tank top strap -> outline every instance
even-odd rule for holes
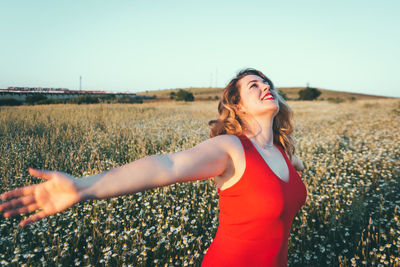
[[[243,134],[242,134],[238,133],[240,134],[235,134],[239,139],[242,145],[244,151],[244,155],[246,163],[246,167],[247,165],[248,157],[251,152],[253,148],[252,144],[249,138]],[[225,194],[226,191],[238,190],[238,188],[243,182],[243,175],[246,175],[246,169],[245,171],[239,181],[238,181],[234,184],[231,186],[221,191],[221,190],[216,184],[216,187],[219,195],[222,191]],[[222,195],[219,196],[222,197]]]
[[[254,149],[256,149],[255,148],[251,141],[246,135],[242,134],[237,134],[236,136],[239,138],[245,150]],[[287,154],[286,154],[285,150],[280,143],[276,142],[273,143],[278,147],[278,148],[283,155],[286,160],[290,161]]]
[[[245,151],[249,151],[247,150],[252,149],[252,144],[250,140],[246,135],[242,134],[237,134],[236,136],[239,138]]]
[[[278,148],[285,159],[285,160],[290,162],[290,160],[286,152],[286,151],[280,143],[275,142],[275,144]]]

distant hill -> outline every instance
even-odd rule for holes
[[[219,99],[223,88],[176,88],[178,89],[169,89],[150,91],[136,93],[139,95],[148,96],[156,95],[156,100],[147,100],[150,101],[170,100],[170,92],[178,92],[179,89],[182,89],[193,93],[195,100],[214,100]],[[337,99],[345,101],[348,100],[359,100],[363,99],[384,98],[392,98],[390,97],[380,96],[365,94],[346,92],[317,88],[322,94],[318,98],[318,100],[330,100]],[[306,87],[292,87],[284,88],[276,88],[280,90],[285,93],[289,100],[296,100],[299,96],[298,92]]]

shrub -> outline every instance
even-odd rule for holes
[[[17,100],[13,98],[3,98],[5,99],[0,99],[0,106],[14,106],[21,105],[22,103],[22,102]]]
[[[54,104],[55,102],[55,100],[49,99],[45,99],[41,100],[34,103],[38,105],[45,104]]]
[[[321,93],[318,89],[314,88],[311,88],[309,87],[299,91],[299,99],[302,100],[314,100],[318,98],[321,94]]]
[[[184,102],[190,101],[194,101],[194,95],[192,93],[185,90],[180,89],[176,94],[176,100],[179,101],[186,101]]]
[[[135,98],[127,96],[123,97],[117,99],[117,103],[143,103],[143,100],[140,98]]]
[[[99,98],[94,96],[84,95],[83,96],[75,97],[77,98],[72,98],[68,100],[68,103],[81,104],[86,104],[99,103]]]
[[[329,97],[328,100],[328,101],[332,103],[336,103],[336,104],[344,102],[344,99],[338,97],[334,98],[333,97]]]
[[[33,94],[35,95],[28,96],[26,97],[25,102],[29,104],[29,105],[33,105],[36,104],[36,103],[47,99],[48,98],[44,95],[40,94]]]
[[[97,97],[100,99],[98,100],[104,103],[113,103],[117,102],[115,95],[105,95]]]

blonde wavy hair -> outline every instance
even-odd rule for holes
[[[260,71],[252,68],[247,68],[238,72],[235,78],[233,78],[223,90],[218,106],[219,117],[218,119],[209,121],[210,133],[210,137],[226,134],[241,135],[247,129],[246,122],[243,118],[240,112],[236,107],[240,100],[240,95],[238,83],[240,79],[248,75],[257,75],[270,85],[270,90],[276,90],[271,80]],[[277,91],[276,93],[277,98],[279,105],[279,113],[274,117],[273,126],[273,137],[274,141],[282,146],[291,160],[295,150],[293,139],[291,137],[293,130],[293,113],[291,109],[283,98]]]

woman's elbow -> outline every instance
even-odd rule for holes
[[[152,184],[150,185],[152,188],[157,187],[167,186],[168,185],[173,184],[173,176],[174,178],[173,169],[173,163],[170,159],[168,155],[162,155],[159,154],[147,156],[143,159],[146,164],[142,166],[144,168],[138,170],[138,172],[145,172],[148,174],[143,174],[143,176],[149,176],[150,179],[147,181]]]

